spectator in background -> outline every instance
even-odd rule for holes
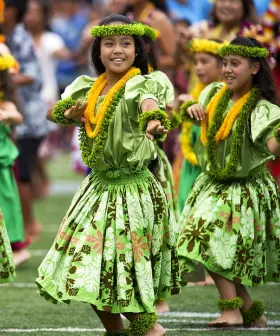
[[[12,75],[12,79],[18,87],[18,93],[21,105],[21,110],[24,119],[23,123],[16,128],[17,141],[20,153],[18,159],[19,179],[18,183],[22,206],[25,230],[26,236],[33,240],[37,240],[42,226],[36,221],[33,213],[32,178],[32,174],[37,158],[38,149],[40,144],[47,132],[46,111],[46,106],[40,96],[42,84],[40,68],[34,51],[32,39],[25,29],[21,22],[26,10],[26,1],[22,0],[6,0],[6,4],[4,18],[4,30],[7,40],[7,44],[20,66],[20,72]]]
[[[186,20],[193,24],[202,20],[209,19],[210,12],[212,7],[212,2],[208,0],[201,0],[197,1],[193,0],[167,0],[168,10],[170,14],[170,17],[172,21],[180,19]]]
[[[49,109],[53,106],[59,98],[59,91],[56,76],[57,60],[70,60],[72,57],[72,53],[67,49],[63,40],[59,35],[48,30],[49,8],[50,6],[37,0],[30,0],[28,6],[27,11],[24,17],[24,23],[26,28],[31,34],[36,55],[38,59],[42,75],[42,82],[41,97]],[[45,196],[48,190],[49,182],[47,171],[45,167],[45,161],[52,156],[56,149],[55,145],[55,141],[50,141],[55,137],[58,126],[48,122],[48,129],[49,135],[42,143],[40,146],[39,155],[36,164],[36,168],[33,177],[35,180],[33,191],[35,197],[38,198]]]
[[[52,31],[61,36],[67,48],[76,56],[79,52],[82,32],[88,21],[88,19],[84,12],[80,10],[80,5],[78,1],[72,0],[61,0],[56,5],[56,11],[55,11],[50,24]],[[77,60],[61,60],[58,62],[57,77],[60,92],[63,92],[66,86],[70,84],[73,80],[79,76],[88,72],[87,66],[82,61],[82,64]]]

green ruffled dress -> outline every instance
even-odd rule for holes
[[[251,114],[241,139],[242,147],[241,155],[232,182],[223,183],[215,180],[210,176],[209,165],[205,149],[199,138],[195,146],[195,151],[202,171],[190,193],[180,219],[183,229],[178,240],[178,252],[182,266],[183,273],[193,271],[197,262],[203,264],[207,269],[235,282],[248,286],[261,285],[268,281],[280,282],[280,197],[278,187],[266,168],[266,162],[274,157],[268,150],[266,145],[267,141],[273,135],[273,126],[280,121],[280,108],[265,100],[260,100]],[[219,166],[223,168],[229,159],[232,139],[231,134],[227,139],[219,143],[217,149],[217,155]],[[199,98],[200,103],[206,107],[214,88],[219,88],[222,84],[214,83],[204,89]],[[230,100],[225,115],[234,103]],[[235,122],[233,128],[237,127]]]
[[[16,182],[13,175],[12,166],[14,162],[18,155],[18,151],[16,147],[9,138],[11,131],[9,127],[0,122],[0,206],[2,210],[6,225],[10,242],[20,242],[24,240],[23,221],[20,201]]]
[[[5,224],[3,215],[0,206],[0,283],[4,283],[13,281],[15,276],[15,270],[12,252],[7,232]]]
[[[58,234],[50,250],[39,268],[39,276],[36,280],[41,295],[54,303],[60,301],[68,303],[72,300],[85,302],[95,305],[98,310],[115,313],[130,312],[155,312],[155,300],[168,298],[172,294],[179,294],[179,269],[174,228],[175,224],[169,215],[165,194],[159,183],[147,167],[150,161],[155,159],[157,152],[154,144],[139,129],[140,104],[147,98],[155,99],[162,109],[164,99],[155,80],[139,75],[129,80],[126,84],[124,95],[118,104],[112,120],[109,125],[107,138],[102,155],[97,163],[92,166],[92,172],[83,182],[75,195],[59,229]],[[63,98],[69,97],[84,100],[93,83],[93,79],[83,75],[66,88]],[[98,101],[98,108],[105,96],[101,96]],[[88,139],[89,144],[93,144],[94,139]]]

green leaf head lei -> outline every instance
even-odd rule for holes
[[[132,23],[128,24],[110,25],[108,25],[94,26],[91,30],[91,36],[94,37],[117,36],[115,35],[130,35],[141,36],[145,35],[145,28],[143,24],[139,23]]]
[[[230,44],[222,47],[219,51],[219,53],[220,57],[224,57],[228,55],[235,55],[244,57],[248,58],[263,59],[267,59],[269,56],[269,52],[267,48],[263,47],[253,47],[238,45],[234,45]]]

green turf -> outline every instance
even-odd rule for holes
[[[65,328],[69,327],[73,328],[98,329],[103,327],[88,304],[74,302],[69,305],[63,304],[53,305],[40,298],[35,287],[22,288],[6,286],[0,288],[0,336],[23,336],[27,335],[38,336],[90,336],[99,336],[104,334],[96,331],[86,332],[37,331],[32,333],[10,332],[3,332],[4,329],[12,329]],[[192,336],[236,335],[240,336],[259,335],[280,335],[280,287],[277,285],[250,290],[254,298],[262,300],[265,304],[268,319],[274,323],[273,327],[278,328],[279,330],[259,331],[245,330],[203,330],[212,318],[198,317],[159,316],[163,326],[169,329],[181,329],[176,331],[167,331],[167,335],[177,336],[181,335]],[[46,251],[53,241],[60,222],[70,203],[72,195],[57,195],[48,197],[44,200],[36,203],[36,214],[44,229],[40,241],[34,244],[29,248],[35,254],[27,263],[20,266],[17,271],[16,284],[27,284],[34,287],[34,280],[37,275],[37,269]],[[188,287],[183,289],[181,295],[175,296],[170,299],[170,307],[172,312],[217,313],[216,302],[218,295],[215,287]],[[51,166],[63,168],[67,159],[64,155],[59,162],[53,162]],[[55,179],[60,179],[61,172],[52,168],[51,172]],[[70,178],[74,176],[68,168],[64,168],[65,174]],[[201,330],[196,331],[184,330],[189,328]]]

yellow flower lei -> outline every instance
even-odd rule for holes
[[[191,121],[188,121],[183,123],[182,127],[181,142],[181,149],[185,159],[191,164],[194,166],[198,166],[198,162],[195,154],[191,145],[191,140],[193,124]],[[194,100],[197,100],[201,92],[205,87],[206,85],[199,82],[194,88],[191,94]]]
[[[140,14],[138,22],[139,20],[139,22],[143,22],[145,23],[147,19],[150,14],[155,8],[155,6],[152,2],[148,2],[146,6],[142,11]]]
[[[85,111],[85,127],[88,138],[95,138],[99,134],[102,122],[105,116],[108,109],[113,101],[115,96],[121,88],[121,87],[125,85],[127,81],[136,75],[141,73],[140,69],[133,67],[109,90],[109,91],[102,103],[100,107],[96,113],[95,112],[97,100],[100,95],[107,84],[107,78],[106,73],[102,74],[95,82],[89,92],[88,97],[88,105]],[[94,131],[92,129],[91,124],[95,125]]]
[[[250,95],[250,91],[244,95],[237,101],[235,103],[229,111],[224,119],[222,124],[215,137],[216,144],[221,140],[225,140],[228,137],[232,130],[233,125],[235,121],[238,117],[243,107],[247,100]],[[216,94],[211,100],[207,106],[206,110],[208,117],[208,125],[211,125],[215,112],[217,105],[222,97],[225,93],[228,88],[225,84],[224,87],[220,90]],[[201,124],[201,140],[204,145],[208,144],[207,143],[207,121],[205,118]]]

